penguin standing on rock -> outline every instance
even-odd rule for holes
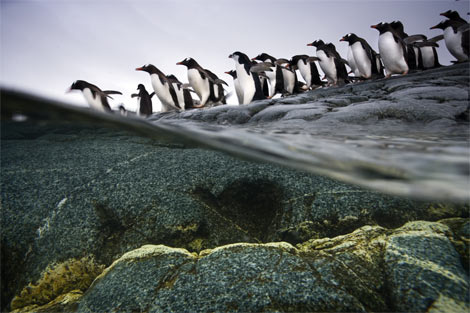
[[[271,70],[264,72],[266,76],[269,81],[269,89],[268,96],[271,98],[278,93],[284,93],[284,84],[285,86],[284,79],[282,69],[276,63],[277,59],[274,57],[266,53],[262,53],[257,56],[251,59],[253,62],[258,61],[263,62],[264,66],[265,65],[271,64]]]
[[[188,81],[200,99],[200,103],[197,107],[203,107],[210,103],[219,103],[226,104],[225,99],[224,90],[222,84],[228,85],[224,81],[220,80],[215,74],[203,68],[199,65],[197,61],[192,58],[187,58],[175,64],[179,65],[183,65],[187,67],[188,71]]]
[[[291,67],[298,69],[306,83],[307,88],[311,88],[320,86],[322,84],[318,70],[314,60],[315,58],[310,57],[307,55],[294,55],[290,61]]]
[[[377,29],[380,33],[378,42],[379,52],[383,62],[386,72],[386,78],[389,78],[393,74],[407,74],[409,70],[408,64],[406,58],[407,53],[406,50],[406,45],[400,37],[391,26],[389,23],[380,23],[376,25],[371,25],[371,28]]]
[[[348,76],[347,71],[345,65],[347,61],[342,59],[337,51],[335,46],[331,43],[326,44],[321,40],[316,40],[311,43],[307,44],[307,46],[313,46],[317,49],[316,53],[319,60],[319,64],[321,68],[325,74],[325,77],[330,85],[343,85],[348,82]]]
[[[131,96],[132,98],[137,97],[138,104],[138,108],[137,113],[140,116],[146,116],[144,117],[151,115],[153,111],[151,98],[156,93],[152,92],[151,94],[148,93],[143,84],[139,84],[137,90],[139,91],[138,94],[132,94]]]
[[[243,104],[248,104],[255,100],[261,100],[266,98],[263,93],[261,83],[259,77],[257,73],[251,71],[252,63],[246,54],[237,51],[229,55],[228,57],[233,59],[235,63],[236,72],[238,81],[243,92]]]
[[[135,69],[138,71],[142,71],[147,72],[150,76],[153,88],[162,105],[162,112],[172,111],[176,111],[180,110],[180,106],[176,92],[172,84],[163,72],[162,72],[152,64],[148,64],[143,66]]]
[[[359,37],[353,33],[349,33],[341,38],[340,41],[344,41],[348,42],[352,60],[356,67],[360,77],[367,79],[371,78],[373,76],[383,76],[383,70],[380,62],[377,62],[378,55],[364,39]],[[348,57],[348,63],[351,64],[351,59],[350,61]]]
[[[118,91],[107,90],[103,91],[95,85],[83,80],[77,80],[71,85],[70,90],[81,90],[86,100],[92,109],[103,112],[111,112],[110,106],[106,98],[112,98],[109,94],[118,94],[122,95],[122,93]]]
[[[429,29],[442,29],[444,32],[444,39],[446,46],[449,51],[457,60],[457,62],[465,62],[469,60],[469,45],[470,33],[469,24],[464,24],[459,21],[448,19],[450,20],[443,21]]]
[[[167,78],[172,85],[175,90],[178,99],[179,107],[182,111],[189,109],[197,108],[197,104],[196,102],[191,96],[190,92],[194,92],[193,90],[189,88],[189,85],[186,85],[179,81],[175,76],[171,74],[172,75],[167,75]]]

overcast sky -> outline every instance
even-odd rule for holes
[[[186,57],[191,57],[229,83],[232,91],[232,78],[223,72],[234,68],[234,61],[227,56],[234,51],[242,51],[252,58],[263,51],[277,57],[289,58],[296,54],[315,55],[315,49],[305,45],[317,39],[334,43],[342,56],[346,58],[347,44],[338,40],[344,35],[353,32],[366,39],[377,52],[378,31],[369,27],[373,24],[401,19],[408,34],[424,34],[430,37],[438,35],[443,31],[428,29],[445,18],[438,14],[452,8],[468,21],[469,0],[393,0],[345,0],[341,1],[273,0],[230,1],[220,0],[197,1],[193,0],[181,1],[67,0],[1,0],[0,82],[2,86],[17,88],[77,105],[87,105],[80,92],[64,94],[73,81],[82,79],[97,85],[102,89],[120,90],[125,95],[116,97],[111,105],[116,106],[122,101],[128,109],[135,110],[135,99],[130,99],[130,94],[135,92],[138,84],[142,83],[152,92],[148,73],[134,71],[136,67],[151,63],[167,74],[175,74],[182,82],[187,82],[187,68],[175,64]],[[441,64],[448,65],[453,59],[442,40],[438,51]],[[229,102],[236,102],[233,97]]]

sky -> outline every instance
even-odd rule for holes
[[[442,34],[441,30],[428,29],[445,19],[439,14],[450,9],[458,11],[461,16],[468,20],[469,0],[317,0],[252,0],[248,1],[204,0],[181,0],[165,1],[133,0],[0,0],[0,86],[26,91],[74,105],[88,106],[80,92],[65,93],[75,80],[82,79],[94,84],[104,90],[120,90],[124,95],[115,97],[110,106],[116,107],[122,102],[128,110],[136,110],[136,100],[130,97],[140,83],[144,84],[149,92],[153,91],[148,73],[135,71],[136,67],[151,63],[167,74],[174,74],[183,82],[187,82],[187,69],[175,63],[191,56],[202,66],[212,71],[229,83],[228,92],[233,91],[232,78],[223,72],[234,69],[234,61],[227,56],[236,51],[242,51],[252,58],[263,51],[278,58],[288,58],[297,54],[315,55],[315,49],[305,45],[317,39],[334,43],[344,59],[347,55],[347,43],[338,41],[342,36],[352,32],[365,39],[377,51],[378,31],[369,27],[380,22],[402,21],[408,34],[422,34],[431,37]],[[441,64],[448,66],[453,59],[442,40],[438,51]],[[159,111],[159,100],[154,98],[154,111]],[[234,92],[228,103],[236,103]]]

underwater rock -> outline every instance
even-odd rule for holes
[[[397,229],[387,229],[377,226],[364,226],[349,234],[332,238],[312,239],[295,247],[285,242],[258,244],[239,243],[201,251],[198,256],[182,249],[148,245],[128,253],[116,261],[98,277],[80,301],[78,312],[125,311],[167,312],[174,311],[189,311],[193,312],[226,311],[252,312],[263,311],[305,311],[338,312],[401,311],[424,312],[431,308],[435,312],[446,310],[456,312],[469,309],[469,286],[467,273],[463,269],[460,259],[447,236],[452,236],[452,232],[445,224],[420,221],[408,223]]]

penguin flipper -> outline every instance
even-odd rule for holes
[[[439,45],[435,42],[426,41],[424,42],[414,42],[412,45],[419,48],[424,47],[439,47]]]
[[[437,36],[431,38],[431,39],[428,40],[428,42],[437,42],[443,39],[444,39],[444,35],[442,34]]]
[[[131,98],[139,97],[139,94],[131,94]]]
[[[422,40],[427,40],[427,37],[425,35],[419,34],[415,34],[417,35],[412,35],[404,38],[403,41],[406,44],[411,44],[417,41]]]
[[[118,91],[110,90],[101,91],[103,92],[103,93],[107,95],[112,94],[117,94],[122,95],[122,93]]]
[[[462,33],[462,47],[464,52],[468,57],[469,55],[470,50],[469,48],[469,44],[470,30],[468,30]]]
[[[152,98],[155,94],[155,92],[151,92],[153,93],[149,94],[149,97]]]

